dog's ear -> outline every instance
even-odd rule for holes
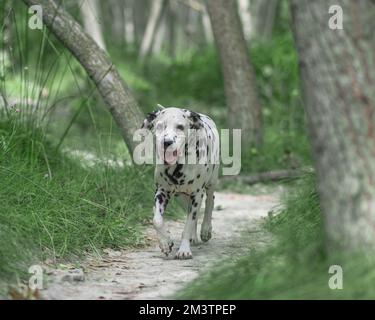
[[[152,130],[154,126],[154,121],[160,113],[161,112],[160,110],[156,110],[156,111],[151,112],[147,114],[145,119],[144,120],[142,125],[141,128],[144,129]]]
[[[185,112],[190,123],[190,129],[195,129],[197,130],[203,127],[202,119],[201,118],[200,114],[190,110],[184,109],[184,113]]]

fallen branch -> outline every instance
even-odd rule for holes
[[[247,176],[238,175],[236,176],[224,176],[219,179],[222,181],[239,181],[246,184],[251,185],[263,182],[279,181],[284,179],[288,179],[295,178],[299,177],[306,173],[314,172],[313,168],[309,167],[306,167],[298,169],[280,170],[275,170],[264,172],[259,173]]]

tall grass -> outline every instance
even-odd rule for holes
[[[127,165],[129,158],[126,148],[108,113],[100,111],[103,106],[95,91],[95,87],[88,80],[82,69],[47,30],[33,32],[27,28],[27,8],[17,2],[10,13],[12,24],[13,47],[9,56],[9,48],[0,47],[0,94],[0,288],[0,292],[5,291],[5,285],[25,276],[30,265],[48,259],[55,261],[70,259],[88,252],[99,254],[102,248],[109,247],[139,246],[147,243],[141,231],[149,222],[152,212],[154,186],[152,176],[152,168],[137,168]],[[82,157],[72,157],[72,152],[78,149],[83,152],[96,151],[95,157],[103,158],[114,156],[123,162],[124,166],[113,166],[103,161],[92,166]],[[179,207],[173,202],[168,211],[173,216],[179,212]]]
[[[278,215],[269,217],[265,226],[275,237],[275,243],[265,250],[260,251],[254,250],[236,262],[228,261],[221,263],[216,269],[201,276],[199,280],[188,286],[179,294],[179,298],[196,299],[375,299],[375,272],[373,268],[375,257],[370,255],[361,255],[349,256],[337,254],[326,254],[324,234],[320,207],[315,187],[315,175],[309,174],[292,187],[283,201],[283,206]],[[328,283],[333,274],[328,273],[331,265],[338,265],[342,267],[343,273],[343,289],[331,289]]]

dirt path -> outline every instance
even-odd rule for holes
[[[173,259],[173,255],[167,258],[162,256],[158,247],[153,228],[147,230],[148,236],[153,239],[152,246],[134,250],[126,250],[118,251],[108,250],[102,260],[91,258],[84,263],[85,281],[62,281],[67,271],[53,270],[49,278],[49,283],[46,289],[42,291],[42,297],[49,299],[166,299],[204,271],[224,258],[236,259],[255,247],[262,247],[270,241],[270,236],[263,229],[261,225],[263,219],[278,202],[278,192],[271,194],[254,196],[228,193],[216,193],[215,208],[213,215],[213,238],[207,243],[192,247],[193,259],[183,261]],[[175,243],[174,252],[178,247],[184,221],[169,221],[167,224]],[[79,273],[76,278],[80,279]]]

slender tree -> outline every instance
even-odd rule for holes
[[[134,0],[129,0],[124,3],[123,8],[124,12],[123,14],[125,22],[124,23],[124,31],[126,43],[129,45],[133,45],[135,42],[136,37],[135,33],[134,18],[134,6],[135,8]]]
[[[176,53],[176,36],[177,36],[176,32],[178,20],[177,19],[177,3],[173,0],[168,0],[168,9],[167,22],[168,28],[167,27],[168,40],[168,49],[170,57],[174,58]]]
[[[104,51],[106,48],[100,21],[100,8],[98,4],[97,0],[83,0],[80,7],[83,20],[84,29],[95,41]]]
[[[238,0],[238,5],[239,13],[243,27],[245,39],[250,40],[252,33],[252,23],[250,9],[250,0]]]
[[[202,14],[202,21],[203,29],[205,40],[209,44],[213,42],[213,33],[211,23],[206,9]]]
[[[257,36],[261,37],[266,39],[271,37],[280,8],[281,0],[258,0],[257,6],[256,23],[256,32]]]
[[[127,145],[129,150],[133,150],[136,144],[133,140],[133,134],[136,129],[140,128],[143,120],[143,115],[133,95],[122,79],[117,71],[104,51],[100,49],[96,42],[83,31],[81,27],[62,7],[58,5],[52,0],[23,0],[26,5],[41,5],[43,9],[43,22],[77,59],[81,64],[97,87],[97,88],[118,126]]]
[[[229,128],[235,128],[242,129],[242,136],[243,146],[247,147],[251,144],[261,145],[262,139],[262,131],[261,110],[258,98],[258,94],[254,76],[239,15],[238,16],[237,4],[237,0],[206,0],[208,12],[210,17],[216,43],[218,48],[224,79],[224,83],[228,109]]]
[[[152,47],[156,32],[161,22],[164,12],[166,8],[166,0],[152,0],[151,10],[145,32],[142,40],[139,54],[141,61],[151,53]]]
[[[370,0],[353,1],[349,0],[334,1],[318,0],[293,0],[291,6],[294,34],[298,50],[304,102],[308,118],[309,129],[318,181],[318,187],[329,248],[337,250],[360,250],[369,248],[373,252],[375,244],[375,92],[375,2]],[[330,15],[329,11],[330,5],[339,5]],[[341,12],[343,24],[341,28]]]

